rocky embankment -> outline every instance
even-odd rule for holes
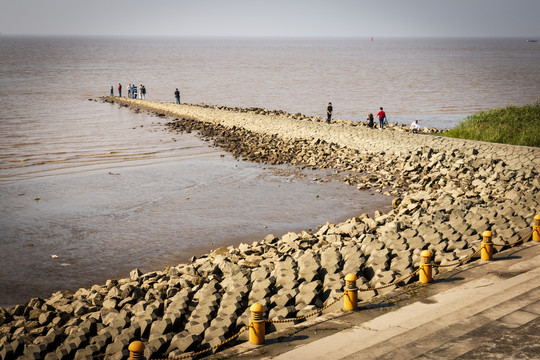
[[[105,354],[110,359],[125,359],[128,343],[141,338],[147,345],[145,356],[172,356],[209,347],[234,334],[249,322],[249,305],[258,302],[265,306],[267,319],[278,319],[299,316],[322,306],[341,294],[346,273],[354,273],[359,277],[358,286],[364,288],[387,284],[416,269],[422,249],[431,249],[436,263],[450,263],[470,255],[480,246],[481,233],[489,228],[494,234],[494,242],[509,244],[528,234],[534,215],[540,212],[540,149],[474,142],[388,130],[380,131],[344,123],[328,125],[318,121],[201,106],[179,105],[124,99],[108,98],[112,101],[167,118],[170,131],[196,131],[239,158],[271,164],[285,163],[318,168],[332,168],[348,174],[345,180],[353,191],[370,188],[394,195],[393,211],[371,217],[364,214],[339,224],[325,224],[315,232],[288,233],[280,238],[270,235],[251,244],[220,248],[193,261],[146,274],[134,269],[127,279],[114,280],[72,293],[61,291],[46,299],[33,298],[28,303],[0,310],[0,358],[84,359]],[[360,292],[360,298],[365,301],[378,295],[376,291]],[[381,291],[385,293],[396,288],[392,286]]]

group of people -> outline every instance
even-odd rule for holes
[[[383,107],[380,107],[380,111],[378,112],[377,116],[379,119],[379,129],[382,130],[385,123],[389,123],[387,121],[386,115],[383,109]],[[327,109],[327,123],[330,123],[333,111],[333,107],[331,102],[329,102]],[[372,128],[374,125],[374,117],[372,113],[370,113],[367,118],[368,124],[368,126]]]
[[[378,119],[379,117],[379,129],[382,130],[385,123],[387,124],[388,122],[386,117],[386,113],[384,112],[383,107],[380,107],[380,111],[377,114]],[[374,118],[372,113],[371,112],[368,116],[367,121],[368,119],[368,126],[372,128],[374,125]]]
[[[379,120],[379,129],[383,131],[384,124],[388,124],[388,122],[385,111],[384,112],[383,107],[380,107],[380,111],[376,115]],[[333,111],[333,107],[330,101],[327,108],[327,124],[331,123],[331,119]],[[374,126],[374,116],[371,112],[367,117],[368,127],[373,128]],[[420,129],[417,119],[410,126],[412,132],[418,132]]]
[[[146,95],[146,90],[145,86],[141,84],[138,92],[137,86],[133,84],[129,84],[128,87],[128,98],[135,99],[137,99],[139,93],[140,95],[140,99],[145,99]],[[122,97],[122,86],[120,82],[117,89],[119,98],[120,97]],[[114,93],[113,86],[111,86],[110,96],[114,96]]]
[[[138,92],[137,86],[133,84],[129,84],[128,89],[128,98],[137,99],[138,96],[140,96],[140,99],[144,100],[146,96],[146,90],[145,86],[141,84]]]
[[[133,85],[134,84],[129,84],[128,89],[128,98],[135,99],[137,99],[139,93],[140,99],[144,100],[146,96],[146,90],[145,86],[141,84],[138,92],[137,86]],[[176,104],[180,104],[180,92],[178,88],[175,89],[174,95]],[[122,86],[120,82],[117,89],[119,98],[120,97],[122,97]],[[112,85],[110,91],[110,96],[114,96],[114,89]]]

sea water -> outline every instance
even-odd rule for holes
[[[145,270],[159,269],[220,246],[260,240],[266,235],[313,228],[328,221],[337,222],[362,213],[388,209],[390,199],[377,194],[360,192],[336,181],[327,184],[315,180],[320,174],[238,161],[191,134],[171,134],[160,118],[94,100],[123,84],[123,96],[127,96],[127,84],[145,85],[150,100],[174,101],[174,89],[179,88],[183,102],[249,107],[325,116],[327,102],[333,102],[335,117],[360,121],[383,106],[391,122],[408,123],[417,118],[424,127],[451,128],[469,114],[493,107],[534,102],[540,95],[540,46],[520,39],[373,39],[333,39],[33,38],[1,36],[0,49],[0,305],[5,306],[26,301],[32,296],[48,297],[52,291],[89,286],[113,277],[125,277],[135,266]]]

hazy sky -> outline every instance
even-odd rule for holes
[[[400,36],[515,37],[540,37],[540,0],[327,0],[129,0],[0,0],[0,33],[11,35],[70,35],[195,36],[339,36],[355,37],[371,36],[388,37]]]

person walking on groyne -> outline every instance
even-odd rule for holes
[[[132,90],[132,86],[130,83],[128,86],[128,98],[129,98],[133,97],[131,96]]]
[[[110,91],[110,96],[114,96],[114,89],[112,85]]]
[[[333,107],[331,102],[328,103],[327,112],[327,123],[329,124],[331,123],[331,119],[333,111]]]
[[[121,97],[122,86],[120,82],[118,85],[118,93],[119,95],[117,96]]]
[[[383,125],[386,118],[386,115],[384,111],[383,112],[383,107],[380,107],[380,110],[377,115],[379,119],[379,129],[381,130],[383,129]]]
[[[177,87],[174,94],[175,96],[176,104],[180,104],[180,92]]]

